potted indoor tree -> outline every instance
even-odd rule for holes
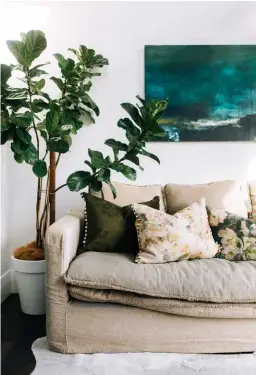
[[[84,115],[94,122],[94,115],[99,116],[99,108],[87,93],[91,87],[91,77],[101,74],[95,70],[108,64],[107,59],[84,46],[80,46],[79,50],[69,49],[76,57],[76,61],[58,54],[55,55],[61,71],[61,78],[51,77],[62,93],[58,99],[52,97],[42,90],[46,82],[41,76],[47,73],[40,68],[46,64],[41,64],[31,67],[32,63],[42,52],[46,47],[46,40],[44,34],[40,31],[31,31],[26,34],[22,34],[22,41],[7,41],[8,47],[17,59],[18,64],[14,66],[1,65],[2,104],[1,108],[2,126],[2,144],[10,141],[15,160],[19,163],[25,162],[32,165],[32,170],[37,179],[36,226],[36,240],[15,250],[13,256],[13,263],[16,274],[22,309],[25,313],[34,314],[40,314],[45,312],[44,301],[44,275],[45,271],[44,248],[44,237],[48,226],[55,221],[55,195],[57,191],[66,186],[72,191],[78,191],[87,188],[97,191],[101,191],[103,182],[107,183],[116,198],[116,191],[111,182],[111,170],[119,172],[132,181],[136,180],[136,171],[131,164],[142,170],[139,159],[140,155],[149,157],[160,163],[158,157],[146,150],[146,142],[158,138],[164,138],[167,133],[159,126],[158,121],[167,107],[167,100],[154,100],[148,103],[137,95],[139,102],[136,106],[129,103],[120,104],[129,116],[119,120],[117,126],[125,130],[127,142],[121,142],[114,139],[109,139],[104,143],[113,149],[113,156],[105,156],[99,151],[88,149],[89,160],[85,160],[85,164],[91,170],[82,170],[72,173],[64,184],[57,188],[55,186],[55,175],[61,154],[68,152],[72,140],[71,135],[76,133],[83,126]],[[24,76],[22,80],[24,87],[20,88],[13,88],[8,85],[8,80],[15,69],[21,71]],[[42,210],[41,205],[43,190],[45,194]],[[31,132],[35,134],[34,142],[31,136]],[[44,150],[40,147],[43,140]],[[48,153],[50,161],[46,163]],[[42,185],[45,177],[46,183]],[[56,152],[58,156],[56,161]]]
[[[40,64],[34,64],[34,62],[46,48],[47,42],[43,31],[32,30],[27,33],[21,33],[21,41],[13,40],[7,41],[7,46],[17,60],[17,65],[1,65],[1,144],[9,142],[15,160],[19,163],[27,163],[31,165],[32,171],[37,179],[36,226],[36,240],[15,250],[13,256],[13,266],[16,272],[17,285],[20,296],[22,310],[29,314],[40,314],[45,312],[44,299],[44,282],[45,264],[43,246],[43,239],[49,224],[55,221],[55,174],[61,155],[69,151],[72,141],[72,136],[76,134],[83,125],[86,116],[88,122],[94,122],[99,113],[99,109],[88,93],[91,89],[93,77],[101,75],[99,71],[104,65],[108,65],[108,60],[101,55],[95,54],[94,50],[82,45],[77,49],[69,49],[75,58],[67,58],[60,54],[55,54],[60,70],[60,77],[49,77],[57,86],[60,93],[58,97],[53,97],[44,90],[46,73],[44,66],[50,63]],[[15,76],[22,82],[17,88],[8,84],[10,78]]]

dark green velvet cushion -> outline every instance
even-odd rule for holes
[[[122,207],[110,202],[91,195],[87,193],[82,193],[81,195],[85,201],[85,230],[83,242],[83,245],[80,249],[79,253],[85,251],[120,252],[130,252],[137,255],[139,250],[135,225],[135,215],[130,205]],[[159,209],[159,202],[160,198],[156,196],[149,202],[140,203],[148,206],[152,208]]]

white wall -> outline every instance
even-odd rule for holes
[[[136,94],[144,96],[144,66],[143,53],[145,44],[256,44],[256,4],[252,2],[157,2],[44,2],[21,4],[10,3],[5,5],[5,14],[2,21],[1,59],[9,64],[11,58],[4,44],[4,40],[18,37],[19,33],[34,28],[44,30],[48,40],[48,47],[40,61],[54,61],[51,55],[57,52],[64,53],[68,47],[78,47],[80,43],[91,47],[108,58],[111,66],[105,68],[103,76],[96,79],[92,95],[102,111],[96,125],[85,127],[73,141],[72,152],[62,157],[57,177],[58,185],[64,183],[69,174],[84,167],[83,161],[87,156],[87,148],[107,150],[103,145],[105,139],[112,137],[123,137],[123,132],[116,127],[117,120],[125,114],[119,105],[123,101],[134,101]],[[158,155],[161,161],[161,165],[147,159],[143,163],[146,171],[138,174],[138,184],[161,182],[197,183],[225,179],[256,179],[256,144],[250,143],[151,143],[148,148]],[[35,180],[28,165],[18,165],[13,161],[11,153],[8,151],[9,173],[9,212],[11,225],[8,233],[9,251],[16,246],[34,238],[34,226]],[[79,194],[63,189],[57,196],[58,217],[72,208],[83,207]],[[52,75],[56,69],[56,62],[49,70]],[[118,180],[124,180],[118,175]]]

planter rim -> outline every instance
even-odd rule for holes
[[[39,264],[37,263],[42,263],[46,261],[45,259],[43,260],[36,260],[30,261],[32,260],[24,260],[15,258],[12,254],[11,258],[14,260],[18,262],[24,262],[28,264],[30,263],[34,263],[32,264],[36,263]]]

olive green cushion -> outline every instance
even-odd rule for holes
[[[137,255],[139,251],[137,236],[135,225],[135,216],[133,211],[131,205],[121,207],[111,202],[99,198],[83,192],[81,195],[85,201],[85,230],[83,242],[83,246],[80,248],[79,253],[86,251],[117,252],[129,252]],[[151,201],[140,203],[159,210],[159,204],[160,198],[156,196]]]

